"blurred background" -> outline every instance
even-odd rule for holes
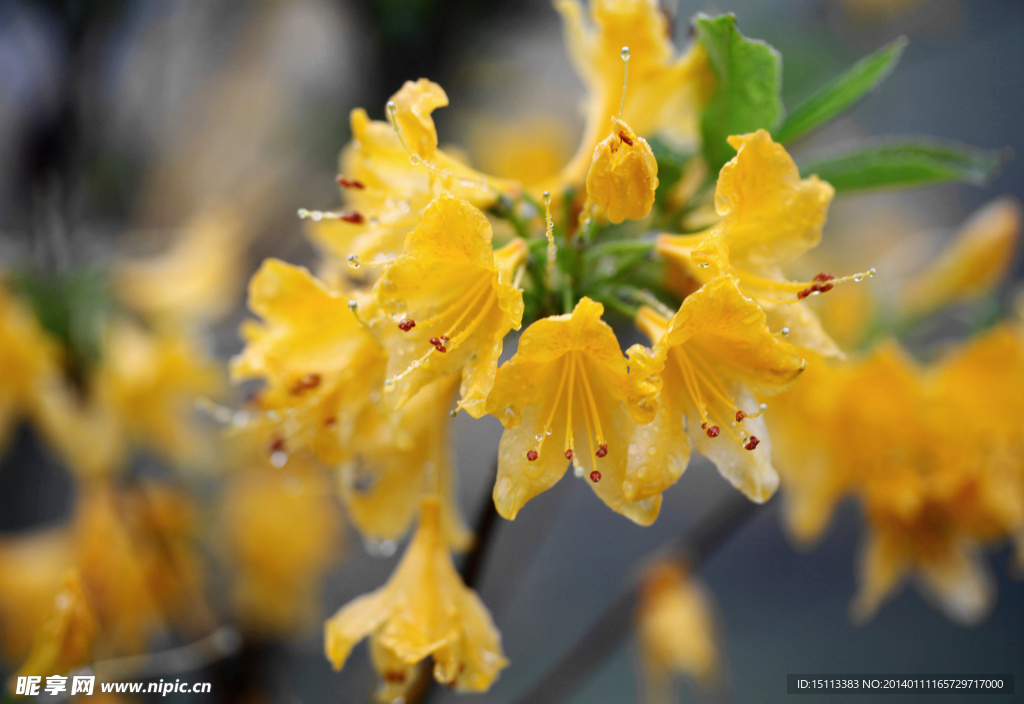
[[[240,233],[235,259],[242,264],[227,313],[206,330],[211,352],[224,361],[242,347],[237,328],[244,316],[244,283],[266,255],[306,265],[314,258],[295,210],[335,206],[337,153],[349,139],[348,112],[359,105],[381,120],[386,100],[405,80],[427,77],[445,86],[453,105],[435,114],[442,143],[456,145],[484,170],[501,167],[504,146],[529,135],[569,157],[577,145],[582,87],[566,60],[558,16],[546,0],[432,2],[428,0],[131,0],[0,1],[0,270],[96,267],[161,250],[172,233],[209,214],[229,209]],[[973,209],[1000,194],[1024,198],[1024,4],[1016,0],[784,0],[699,3],[667,0],[679,46],[687,41],[687,19],[697,12],[735,12],[742,32],[773,44],[784,56],[784,97],[791,106],[857,59],[902,34],[911,40],[900,66],[876,94],[800,148],[809,152],[864,135],[925,134],[1017,153],[988,187],[942,186],[901,193],[837,198],[825,230],[856,252],[858,237],[888,246],[907,236],[936,248]],[[1019,693],[992,699],[1024,702],[1024,584],[1008,578],[1009,547],[990,555],[999,593],[991,617],[975,628],[956,627],[911,589],[904,590],[865,626],[852,626],[847,617],[861,532],[855,507],[841,509],[825,539],[812,552],[794,550],[779,526],[779,499],[770,502],[705,564],[702,575],[717,602],[733,702],[783,702],[787,673],[1013,673]],[[641,556],[682,531],[731,490],[704,460],[698,460],[668,494],[657,524],[643,529],[616,515],[569,478],[534,501],[515,523],[500,522],[477,588],[496,619],[511,666],[478,702],[513,702],[580,637],[620,590]],[[192,681],[215,680],[213,699],[279,702],[370,701],[376,680],[363,645],[341,673],[333,672],[323,655],[319,621],[299,635],[251,640],[211,674],[187,674]],[[0,464],[0,532],[6,539],[69,520],[74,493],[72,477],[27,424],[14,430]],[[384,582],[395,566],[394,546],[363,546],[351,529],[317,607],[323,616]],[[456,421],[462,508],[471,523],[487,499],[500,426],[493,417],[478,422],[462,415]],[[634,645],[627,642],[577,690],[576,702],[638,701]],[[190,483],[200,491],[201,522],[217,525],[217,471]],[[140,456],[131,471],[160,472],[153,457]],[[210,560],[216,565],[220,532],[211,532]],[[708,699],[684,689],[683,701]],[[922,694],[896,700],[938,701]]]

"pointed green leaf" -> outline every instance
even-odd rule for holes
[[[1006,153],[996,151],[984,150],[962,144],[923,138],[890,139],[863,142],[855,147],[816,158],[812,157],[801,164],[800,171],[805,175],[816,174],[833,185],[837,191],[851,191],[878,188],[910,187],[943,182],[955,181],[981,185],[989,181],[1006,159]]]
[[[793,141],[836,117],[881,83],[889,74],[898,62],[903,50],[908,43],[906,37],[901,37],[858,62],[848,70],[791,111],[782,125],[775,130],[775,142],[786,143]]]
[[[711,173],[716,173],[736,153],[725,140],[730,135],[749,133],[760,128],[770,128],[781,118],[783,111],[780,95],[781,83],[781,58],[777,51],[763,41],[746,39],[735,27],[735,15],[712,17],[698,15],[694,21],[698,41],[707,51],[708,60],[717,80],[713,95],[701,118],[701,128],[703,148]]]

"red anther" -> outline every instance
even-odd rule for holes
[[[755,449],[761,441],[755,436],[750,436],[749,440],[744,446],[745,450],[751,451]]]
[[[720,433],[720,428],[716,425],[712,425],[706,429],[706,433],[708,437],[713,438],[717,437]]]
[[[406,682],[406,673],[399,671],[387,671],[383,673],[383,679],[388,682],[398,684]]]
[[[567,449],[564,454],[567,460],[572,460],[574,455],[574,453],[572,449]]]
[[[286,447],[286,440],[282,437],[276,437],[271,443],[269,447],[270,452],[272,453],[285,451]]]
[[[598,458],[602,458],[606,456],[608,452],[607,444],[601,443],[595,452],[595,454]]]
[[[353,224],[362,224],[366,221],[364,217],[361,213],[354,211],[344,212],[339,214],[339,219],[345,222]]]
[[[818,280],[818,277],[826,276],[830,279],[835,277],[825,274],[820,274],[814,278],[819,281],[818,282],[807,288],[801,291],[797,294],[797,298],[801,300],[815,293],[825,293],[833,289],[834,285],[830,283],[823,283],[823,281],[827,281],[829,279],[824,279]]]
[[[834,285],[830,283],[818,287],[818,289],[820,293],[825,293],[833,289]]]
[[[435,348],[438,352],[444,353],[448,352],[446,347],[442,345]]]
[[[365,188],[365,185],[361,182],[355,179],[349,179],[339,174],[336,178],[337,183],[341,186],[347,188],[353,188],[361,190]]]
[[[741,410],[737,410],[735,416],[736,422],[742,422],[742,420],[746,417],[746,413]]]
[[[619,131],[619,137],[621,141],[629,145],[629,146],[633,146],[633,142],[623,131]]]
[[[534,450],[529,450],[531,451],[528,451],[526,456],[527,456],[528,461],[535,461],[538,457],[538,452]]]
[[[442,339],[447,341],[447,338],[442,338],[440,339],[435,337],[429,339],[430,344],[432,344],[437,351],[443,353],[447,351],[447,349],[442,343]]]
[[[592,482],[597,483],[601,480],[601,475],[600,471],[594,470],[589,475]]]
[[[320,385],[322,379],[320,375],[316,373],[310,373],[295,382],[289,391],[294,395],[298,395],[307,390],[313,389]]]
[[[445,342],[451,341],[450,340],[450,338],[446,335],[441,335],[439,339]]]
[[[834,275],[822,272],[815,276],[812,280],[814,282],[824,282],[832,280],[835,278]]]
[[[798,300],[802,300],[809,296],[813,293],[816,292],[816,288],[813,286],[800,291],[797,295]]]
[[[705,422],[701,424],[701,429],[706,429],[709,423]]]
[[[404,319],[398,323],[398,328],[404,332],[407,332],[415,327],[416,325],[415,321],[411,319]]]
[[[441,345],[441,341],[438,337],[433,337],[429,339],[429,343],[434,346],[437,347]]]
[[[337,419],[334,415],[329,417],[324,420],[324,425],[328,427],[335,427],[337,424]]]

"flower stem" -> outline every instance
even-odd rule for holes
[[[681,536],[667,542],[643,559],[628,584],[567,653],[550,668],[518,702],[522,704],[559,704],[568,700],[576,689],[583,685],[627,637],[630,632],[637,588],[637,577],[650,562],[671,556],[687,560],[693,570],[709,557],[758,511],[759,507],[737,492],[732,493]]]

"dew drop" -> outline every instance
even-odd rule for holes
[[[657,452],[656,448],[652,446],[647,448],[647,454],[652,457],[656,456]]]
[[[232,426],[239,429],[247,426],[249,422],[249,414],[243,411],[236,411],[232,416],[230,421]]]
[[[281,420],[281,416],[279,412],[275,410],[269,410],[266,415],[267,419],[273,422],[277,422]]]
[[[410,163],[415,166],[419,165],[423,162],[421,158],[418,154],[411,154],[409,158]]]
[[[628,46],[623,46],[620,52],[620,55],[623,61],[628,61],[630,57],[630,50]]]
[[[584,476],[584,470],[583,466],[579,464],[574,462],[573,472],[575,477],[580,478]]]
[[[280,451],[276,451],[271,454],[270,459],[271,464],[276,468],[281,468],[287,463],[288,457],[287,453]]]
[[[759,405],[759,409],[762,411],[766,411],[768,407],[767,403],[762,403]]]
[[[790,328],[788,327],[783,327],[780,332],[784,336],[788,336],[790,333]]]
[[[368,538],[363,540],[365,550],[371,557],[383,559],[392,557],[397,552],[397,545],[395,541]]]
[[[386,378],[384,383],[386,388],[390,388],[394,387],[395,383],[395,379],[393,377],[389,377],[387,378]]]
[[[545,438],[545,434],[539,433],[535,435],[535,440],[539,442],[543,440]]]
[[[358,269],[361,267],[362,263],[360,259],[357,255],[353,253],[348,255],[347,260],[348,266],[352,269]]]
[[[867,271],[868,276],[874,276],[877,274],[877,270],[873,267]]]
[[[300,219],[305,219],[310,217],[310,211],[305,208],[298,208],[297,214]]]
[[[397,111],[397,107],[394,101],[389,101],[386,105],[387,112],[393,117]]]
[[[458,409],[454,409],[449,412],[449,417],[453,418],[457,417],[458,413]]]

